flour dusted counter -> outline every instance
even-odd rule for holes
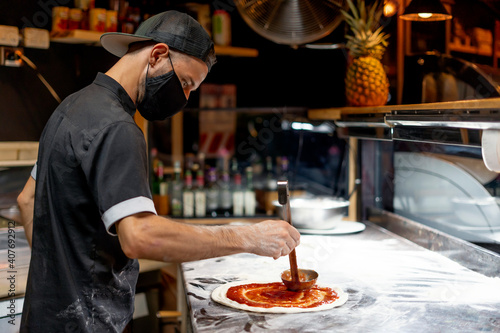
[[[454,239],[448,242],[448,236],[438,233],[426,227],[408,222],[406,229],[416,228],[417,237],[439,237],[441,247],[434,247],[435,251],[430,251],[371,222],[366,222],[366,230],[356,234],[328,236],[322,235],[303,235],[297,253],[299,267],[314,269],[319,273],[318,284],[334,284],[343,288],[349,295],[347,303],[340,307],[325,311],[294,314],[261,314],[232,309],[214,302],[210,297],[211,292],[221,284],[233,281],[272,279],[279,281],[281,271],[288,268],[288,257],[275,260],[248,254],[241,254],[181,264],[182,274],[189,313],[188,331],[199,332],[332,332],[449,332],[500,331],[500,279],[490,274],[486,275],[468,268],[448,258],[466,250],[468,260],[491,271],[492,265],[496,265],[496,275],[500,266],[500,257],[490,252],[485,253],[468,243]]]

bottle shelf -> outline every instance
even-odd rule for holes
[[[88,44],[97,46],[101,46],[100,41],[100,37],[103,33],[102,32],[76,29],[77,30],[69,30],[58,32],[51,32],[51,42],[71,44]],[[241,47],[215,45],[215,51],[216,55],[221,56],[246,57],[257,57],[259,53],[257,49]]]
[[[491,57],[492,53],[491,49],[479,48],[478,47],[453,43],[455,44],[449,44],[449,47],[450,51],[464,53],[477,55]],[[500,55],[500,52],[497,52],[498,55]]]
[[[51,32],[51,42],[63,43],[70,44],[93,44],[100,47],[100,37],[102,34],[102,32],[76,29],[77,30],[68,30],[57,32]]]

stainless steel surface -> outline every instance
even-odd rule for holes
[[[386,128],[390,127],[389,125],[384,122],[368,121],[363,121],[357,120],[359,121],[335,121],[335,124],[339,127],[362,127],[381,128]]]
[[[479,129],[500,129],[500,110],[491,110],[487,109],[473,110],[466,109],[464,110],[429,110],[407,111],[392,111],[390,115],[385,115],[385,121],[391,126],[410,126],[414,127],[418,126],[429,127],[449,127],[456,128]]]
[[[387,113],[343,114],[341,119],[335,121],[336,126],[341,127],[339,132],[342,137],[354,137],[384,141],[393,140],[450,144],[468,146],[481,146],[481,138],[482,130],[491,129],[500,129],[500,109],[483,109],[463,108],[465,109],[431,110],[393,110]]]
[[[346,210],[349,205],[349,201],[339,198],[324,196],[316,196],[318,197],[304,198],[294,198],[290,199],[290,207],[293,218],[293,224],[296,228],[311,229],[322,229],[322,230],[334,228],[336,223],[342,220],[346,213]],[[283,208],[278,201],[274,201],[273,204],[277,208],[277,212],[280,217],[283,217]]]
[[[489,277],[495,277],[500,278],[500,255],[484,248],[424,225],[403,217],[399,215],[378,209],[372,208],[368,210],[368,219],[369,221],[402,237],[407,239],[424,248],[440,254],[450,259],[471,270]]]
[[[437,128],[431,127],[421,127],[399,126],[391,128],[392,132],[392,139],[401,141],[418,142],[437,144],[449,144],[470,147],[481,147],[481,140],[482,130],[462,129],[458,128],[446,127]]]
[[[423,242],[428,242],[437,251],[431,251],[370,222],[366,222],[366,230],[358,234],[339,236],[302,236],[298,258],[308,258],[307,262],[298,263],[302,267],[309,267],[321,274],[317,284],[324,285],[333,284],[341,287],[348,293],[349,299],[343,306],[328,311],[282,315],[249,313],[219,305],[210,299],[211,292],[219,285],[227,282],[269,278],[274,280],[287,265],[286,257],[275,260],[248,254],[242,254],[182,264],[182,274],[190,311],[192,330],[196,332],[334,332],[477,332],[481,331],[498,332],[500,328],[500,281],[469,269],[443,255],[445,252],[452,258],[456,251],[474,252],[478,249],[465,242],[458,243],[453,238],[449,243],[446,235],[424,228],[425,234],[420,234],[416,230],[411,236]],[[500,266],[499,257],[493,255],[487,263],[477,261],[476,265]],[[470,261],[485,260],[487,253],[480,257],[469,255]]]

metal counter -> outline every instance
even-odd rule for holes
[[[273,259],[249,254],[241,254],[181,264],[182,274],[190,316],[192,331],[197,332],[375,332],[476,332],[481,331],[500,332],[500,278],[487,276],[467,268],[436,252],[426,249],[371,222],[366,222],[367,228],[362,233],[338,236],[303,235],[297,253],[299,267],[315,269],[319,274],[318,284],[341,286],[348,294],[350,299],[343,306],[325,311],[294,314],[264,314],[241,311],[221,305],[212,301],[209,294],[218,286],[231,281],[279,279],[281,271],[288,268],[288,258]],[[500,265],[500,256],[494,256],[488,264]]]

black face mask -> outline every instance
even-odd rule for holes
[[[145,94],[141,102],[137,105],[137,109],[144,118],[151,121],[158,120],[163,120],[174,115],[183,109],[187,103],[187,101],[180,81],[174,70],[170,57],[169,57],[172,67],[172,71],[156,77],[148,78],[146,73]]]

